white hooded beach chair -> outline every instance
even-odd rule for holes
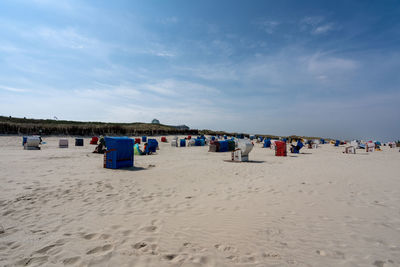
[[[32,136],[31,137],[27,137],[26,143],[24,145],[24,149],[27,150],[38,150],[40,149],[39,144],[40,146],[40,137]]]

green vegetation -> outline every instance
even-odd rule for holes
[[[18,118],[0,116],[0,134],[31,134],[54,135],[69,135],[84,136],[107,135],[123,135],[128,136],[149,135],[192,134],[198,134],[198,130],[182,130],[174,128],[175,127],[160,124],[140,123],[115,123],[93,122],[65,121],[67,120],[49,120]]]
[[[173,126],[159,124],[145,123],[115,123],[93,122],[87,122],[60,120],[40,119],[31,119],[0,116],[0,134],[24,134],[28,135],[32,134],[51,135],[93,136],[104,135],[134,136],[147,135],[222,135],[235,136],[238,134],[242,134],[248,138],[250,134],[240,133],[231,133],[222,131],[204,130],[190,129],[188,130],[178,129]],[[296,140],[300,138],[313,139],[318,139],[321,137],[308,137],[291,135],[283,138],[292,139]],[[256,136],[261,136],[265,138],[278,139],[280,136],[260,134]]]

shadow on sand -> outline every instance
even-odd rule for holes
[[[140,171],[149,169],[150,167],[148,168],[138,167],[132,166],[134,167],[122,168],[121,168],[117,170],[128,171]]]
[[[243,161],[244,162],[239,161],[225,160],[224,161],[224,162],[239,163],[263,163],[266,161],[259,161],[255,160]]]

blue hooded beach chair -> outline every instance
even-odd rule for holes
[[[156,150],[158,146],[158,141],[155,139],[148,139],[145,153],[148,154],[151,152],[152,153],[156,153]]]
[[[270,148],[271,144],[271,140],[269,139],[265,139],[264,141],[263,148]]]
[[[180,147],[186,147],[186,139],[180,139]]]
[[[301,149],[304,145],[299,139],[296,146],[292,146],[291,151],[293,153],[297,153],[297,154],[299,153]]]
[[[132,167],[134,159],[134,140],[130,138],[126,137],[105,137],[105,143],[107,150],[104,155],[104,168],[118,169],[121,168]]]

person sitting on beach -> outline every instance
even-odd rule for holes
[[[106,152],[105,140],[103,136],[100,136],[99,142],[97,146],[93,152],[93,153],[97,153],[104,154],[105,150]]]

